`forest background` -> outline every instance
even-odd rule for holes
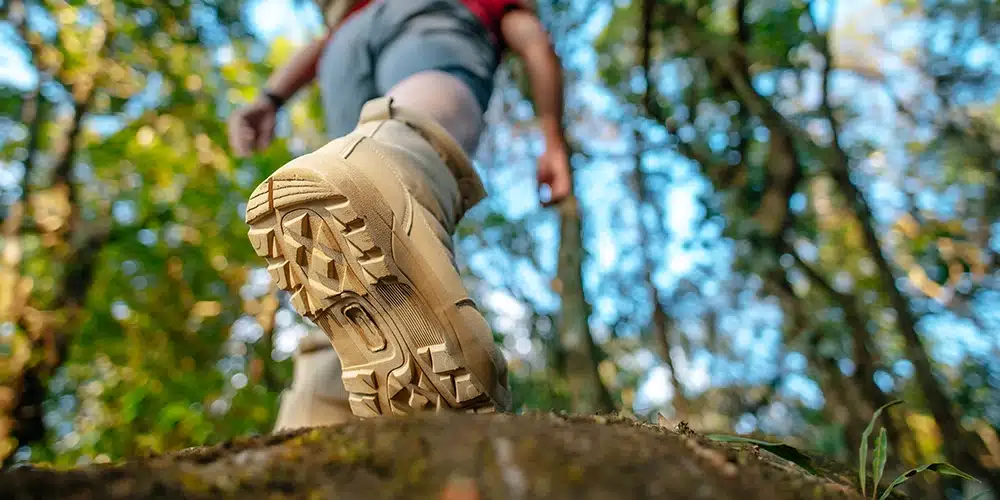
[[[1000,490],[1000,225],[1000,100],[1000,2],[987,0],[538,0],[538,8],[567,67],[567,125],[574,148],[575,197],[553,210],[539,207],[533,171],[540,145],[523,72],[514,60],[503,65],[477,162],[491,196],[467,216],[456,236],[461,268],[509,360],[517,410],[622,411],[648,420],[658,412],[702,430],[765,434],[845,460],[855,460],[863,431],[875,408],[895,399],[905,400],[885,417],[894,469],[945,459]],[[6,463],[47,462],[63,465],[110,461],[270,431],[279,393],[290,381],[292,352],[307,328],[268,280],[245,238],[244,203],[251,189],[275,168],[324,142],[317,89],[302,93],[282,114],[279,140],[261,156],[235,160],[226,148],[225,119],[230,110],[254,97],[272,68],[321,31],[321,6],[305,0],[1,0],[0,7],[0,455]],[[931,477],[913,487],[940,495],[969,485]]]

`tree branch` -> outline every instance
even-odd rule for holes
[[[696,146],[699,141],[685,142],[680,139],[680,131],[677,121],[670,117],[665,109],[655,97],[656,80],[652,75],[651,69],[647,74],[646,86],[650,91],[650,96],[643,99],[642,104],[644,113],[650,118],[661,124],[669,134],[677,139],[675,147],[680,154],[701,165],[706,174],[719,186],[723,188],[727,188],[735,176],[731,175],[723,175],[719,173],[730,173],[745,166],[742,162],[738,165],[732,166],[714,158],[710,150]],[[658,148],[654,145],[647,144],[647,148]]]
[[[638,219],[639,245],[642,253],[644,282],[649,294],[652,305],[652,329],[660,355],[670,372],[671,384],[674,390],[674,408],[676,417],[682,418],[689,412],[689,404],[672,358],[671,319],[664,308],[662,293],[653,281],[653,271],[655,267],[655,261],[650,254],[649,232],[641,215],[643,208],[650,204],[648,186],[643,164],[644,136],[638,125],[634,130],[636,152],[634,157],[633,182],[638,201],[637,208],[640,214]],[[656,5],[655,0],[642,0],[641,62],[645,88],[641,96],[640,118],[643,110],[652,108],[654,86],[651,78],[652,40],[652,22]],[[659,221],[664,217],[655,201],[652,205],[656,214],[655,220]],[[658,226],[653,229],[657,234],[662,231]]]
[[[769,155],[767,162],[767,185],[760,205],[754,217],[768,237],[778,236],[791,225],[792,219],[789,215],[788,203],[804,176],[804,169],[799,160],[799,153],[796,141],[805,138],[811,145],[811,140],[784,118],[769,100],[759,93],[752,85],[747,47],[737,41],[729,40],[720,41],[715,37],[709,37],[701,33],[702,28],[695,17],[684,7],[668,3],[665,7],[669,18],[696,47],[695,51],[720,70],[722,75],[745,106],[760,119],[770,132]]]
[[[97,87],[97,79],[102,75],[99,67],[89,78],[79,81],[72,87],[73,103],[73,111],[70,125],[65,135],[64,141],[56,157],[52,185],[64,184],[70,187],[69,194],[69,202],[71,207],[76,208],[76,189],[70,181],[70,174],[79,149],[77,143],[85,116],[92,106]],[[103,26],[101,43],[96,55],[99,64],[107,57],[114,34],[113,28],[114,12],[102,12],[102,19]],[[104,10],[114,10],[110,8]]]
[[[26,126],[28,138],[24,163],[24,172],[21,184],[21,200],[26,202],[29,198],[30,179],[33,172],[40,142],[43,119],[42,105],[44,101],[40,91],[46,77],[42,69],[38,68],[38,81],[35,87],[24,96],[20,111],[20,122]],[[37,57],[37,46],[30,42],[27,24],[27,12],[24,0],[11,0],[6,5],[8,18],[18,35],[24,42],[27,48],[27,64],[32,67]]]
[[[751,39],[751,32],[746,20],[747,0],[737,0],[735,7],[737,30],[737,39],[745,48]]]

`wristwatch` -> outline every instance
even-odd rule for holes
[[[280,109],[287,100],[271,90],[265,90],[263,93],[264,97],[269,100],[276,109]]]

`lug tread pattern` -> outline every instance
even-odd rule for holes
[[[316,319],[344,298],[345,291],[367,294],[360,280],[370,286],[400,282],[393,272],[394,267],[367,223],[346,197],[328,185],[306,179],[279,179],[267,181],[257,188],[251,198],[247,218],[251,225],[248,236],[257,255],[266,259],[268,272],[279,288],[290,293],[292,306],[307,318]],[[405,415],[420,411],[464,411],[472,413],[495,412],[494,402],[474,382],[471,373],[457,361],[437,335],[433,334],[425,343],[414,336],[416,357],[404,348],[403,364],[392,370],[376,364],[345,366],[342,376],[352,410],[358,417],[373,417],[386,414]],[[381,330],[371,311],[356,301],[344,308],[341,321],[316,321],[330,335],[342,335],[352,327],[363,342],[356,347],[375,353],[387,348],[387,337],[393,333]],[[357,278],[347,263],[352,258],[364,273]],[[404,307],[395,301],[389,301],[389,308]]]

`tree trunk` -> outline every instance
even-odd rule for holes
[[[817,377],[823,390],[824,397],[829,397],[829,407],[823,407],[826,414],[843,427],[846,452],[851,463],[856,463],[858,456],[858,445],[861,441],[866,424],[866,416],[871,414],[863,412],[863,408],[867,406],[856,385],[842,375],[836,360],[821,357],[818,352],[818,343],[811,343],[808,349],[807,359],[809,359],[810,365],[815,367],[818,373]]]
[[[614,411],[614,406],[610,394],[601,379],[598,371],[597,348],[593,340],[589,326],[590,306],[585,297],[582,278],[582,260],[584,252],[582,241],[582,223],[577,199],[572,195],[560,204],[560,243],[559,247],[557,277],[561,303],[558,325],[565,362],[566,375],[575,411],[585,413]]]
[[[874,383],[877,363],[875,354],[877,350],[866,328],[866,322],[856,297],[838,292],[820,273],[802,259],[792,245],[782,243],[782,251],[791,255],[799,267],[813,284],[817,286],[832,300],[837,304],[844,314],[844,319],[852,340],[852,360],[856,366],[852,378],[864,396],[864,414],[871,415],[878,408],[890,402],[890,398]],[[891,414],[885,417],[885,424],[892,450],[901,451],[905,448],[910,449],[912,460],[920,460],[919,451],[916,441],[905,422]],[[909,466],[917,466],[917,463],[910,463]]]
[[[897,286],[894,272],[882,249],[873,225],[874,218],[867,200],[850,178],[846,165],[842,164],[833,175],[849,200],[861,225],[865,245],[876,264],[878,275],[883,287],[889,295],[890,303],[896,314],[896,321],[905,344],[907,358],[913,363],[918,384],[925,398],[927,406],[942,434],[945,453],[949,460],[971,473],[987,480],[994,491],[1000,491],[1000,472],[988,469],[975,455],[973,451],[976,447],[974,438],[962,427],[953,411],[951,401],[938,379],[926,349],[916,327],[916,319],[907,300]],[[846,161],[846,155],[840,161]]]
[[[804,351],[809,366],[815,370],[815,378],[821,389],[826,401],[823,410],[829,421],[839,424],[844,430],[848,456],[853,460],[857,458],[857,449],[852,443],[859,443],[864,429],[867,423],[867,417],[858,412],[864,405],[858,394],[857,388],[846,381],[835,361],[821,355],[819,348],[820,337],[815,333],[810,331],[805,305],[795,293],[786,272],[776,269],[768,281],[780,301],[785,318],[791,323],[789,328],[796,337],[808,335]]]
[[[67,263],[52,309],[60,312],[63,320],[57,329],[51,325],[43,326],[43,331],[32,333],[32,351],[42,350],[43,354],[18,375],[21,381],[12,384],[19,388],[11,414],[14,421],[12,436],[16,438],[19,446],[27,446],[44,440],[46,436],[43,405],[47,392],[47,380],[66,359],[69,343],[68,335],[75,331],[83,317],[86,297],[89,293],[100,252],[109,240],[109,234],[89,235],[79,216],[80,210],[76,203],[75,190],[70,177],[79,148],[78,140],[83,128],[83,121],[91,106],[96,90],[99,73],[82,77],[66,87],[72,89],[73,114],[56,152],[50,189],[55,193],[62,189],[70,209],[68,216],[57,225],[38,228],[64,234],[65,241],[71,249],[65,259]],[[30,125],[37,132],[43,118],[38,112],[39,103],[26,103],[21,113],[32,113]],[[104,29],[100,48],[95,56],[100,59],[106,58],[113,36],[109,29]],[[26,195],[30,184],[27,177],[33,164],[27,162],[23,187]],[[26,29],[23,19],[18,33],[27,40]],[[37,149],[39,139],[32,135],[28,143]],[[28,150],[28,161],[33,161],[37,151]],[[24,9],[23,1],[14,6]],[[29,200],[24,199],[25,206],[30,207]]]
[[[685,394],[672,358],[671,320],[664,306],[664,299],[659,289],[653,281],[653,272],[656,263],[651,254],[653,247],[649,238],[649,230],[646,226],[642,214],[644,207],[653,206],[656,220],[662,219],[663,215],[655,204],[650,204],[645,175],[642,164],[644,143],[641,132],[635,131],[637,149],[635,165],[632,177],[633,190],[636,192],[638,217],[639,246],[643,256],[643,278],[652,308],[650,327],[657,352],[669,371],[670,382],[673,390],[673,405],[676,419],[683,419],[691,408]]]
[[[8,374],[9,379],[4,381],[3,391],[11,393],[11,399],[0,408],[6,412],[0,418],[4,421],[0,428],[8,431],[0,434],[0,444],[9,438],[17,445],[41,441],[45,436],[45,428],[42,418],[42,404],[46,395],[45,385],[33,366],[29,364],[22,372]],[[5,238],[19,240],[24,217],[28,208],[29,180],[33,171],[41,136],[41,126],[43,122],[43,114],[40,109],[42,100],[40,81],[25,95],[20,108],[20,120],[26,127],[28,132],[20,201],[5,214]],[[12,0],[6,5],[8,18],[18,36],[28,43],[27,9],[23,0]],[[12,288],[3,292],[13,297],[19,294],[22,270],[20,251],[16,260],[4,262],[5,272],[13,278],[8,283]],[[15,310],[12,302],[10,311],[2,311],[5,320],[18,324],[23,330],[22,311]],[[4,466],[8,466],[14,455],[3,451],[0,456]],[[34,51],[29,49],[29,66],[34,62]],[[8,245],[22,246],[20,241],[12,241]]]
[[[664,307],[664,300],[660,291],[653,281],[653,273],[656,264],[651,252],[653,247],[649,240],[650,229],[646,227],[643,212],[647,205],[653,209],[656,224],[651,230],[656,234],[663,234],[659,223],[663,218],[663,214],[656,202],[650,203],[648,186],[643,163],[646,144],[642,131],[636,128],[634,132],[635,148],[635,162],[632,179],[633,189],[636,195],[637,201],[639,244],[643,257],[643,278],[652,306],[651,328],[658,353],[670,372],[670,380],[673,390],[674,418],[683,419],[690,409],[690,405],[685,394],[672,358],[672,349],[670,319]],[[641,97],[643,105],[640,109],[637,127],[641,124],[645,111],[652,107],[651,103],[655,84],[651,77],[652,27],[652,19],[655,12],[655,4],[653,0],[643,0],[642,9],[642,69],[646,85]]]
[[[824,98],[823,109],[833,131],[833,153],[832,176],[847,199],[860,225],[866,249],[875,262],[879,280],[888,295],[892,307],[896,315],[896,322],[905,344],[907,358],[913,363],[917,382],[925,398],[927,405],[941,432],[946,456],[957,466],[966,468],[969,472],[987,480],[994,491],[1000,491],[1000,472],[990,470],[974,455],[975,440],[961,425],[953,411],[951,402],[936,374],[923,342],[917,330],[917,320],[906,297],[896,284],[896,277],[889,260],[882,248],[874,224],[874,216],[866,196],[856,185],[850,174],[850,161],[840,142],[838,125],[828,101]]]
[[[951,401],[938,379],[922,339],[917,331],[917,319],[907,299],[896,284],[896,277],[889,259],[882,248],[875,227],[875,218],[866,196],[851,177],[850,159],[841,141],[839,124],[829,99],[832,67],[832,57],[829,47],[828,32],[825,37],[817,34],[818,48],[824,56],[824,65],[822,70],[820,112],[829,123],[832,137],[828,164],[834,180],[846,199],[860,225],[866,250],[875,262],[878,276],[896,316],[896,323],[903,337],[907,357],[914,365],[918,385],[941,432],[946,456],[958,466],[967,468],[971,473],[987,479],[994,491],[1000,491],[1000,472],[988,470],[975,456],[972,435],[964,430],[953,412]]]

